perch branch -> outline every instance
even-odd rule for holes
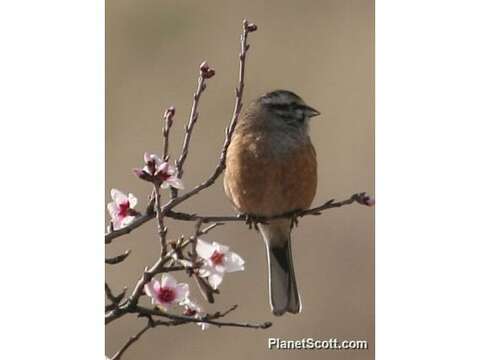
[[[371,206],[374,202],[373,198],[362,192],[353,194],[350,198],[340,201],[330,200],[319,206],[305,210],[287,213],[268,218],[266,217],[252,217],[259,222],[265,222],[269,220],[286,217],[285,218],[294,216],[301,217],[309,215],[321,215],[322,211],[340,207],[357,203],[362,205]],[[202,220],[202,223],[226,222],[239,221],[243,222],[247,220],[247,216],[244,214],[221,216],[223,215],[214,216],[191,214],[170,210],[165,213],[165,216],[173,219],[187,221],[195,221]],[[110,232],[105,235],[105,242],[108,243],[118,237],[129,233],[136,228],[142,225],[155,217],[154,213],[141,215],[134,220],[134,221],[124,228]]]

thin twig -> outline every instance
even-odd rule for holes
[[[206,80],[214,75],[214,70],[210,68],[206,62],[203,62],[200,66],[200,72],[197,84],[197,88],[193,96],[193,101],[191,111],[188,122],[185,128],[185,136],[183,144],[181,153],[179,158],[176,162],[177,173],[177,177],[181,179],[184,171],[183,168],[184,163],[188,155],[191,139],[193,133],[193,129],[198,119],[199,114],[198,109],[200,98],[202,94],[206,88]]]
[[[179,325],[185,323],[205,323],[218,326],[219,327],[225,326],[232,327],[237,327],[259,329],[265,329],[271,327],[272,323],[270,322],[258,323],[260,324],[245,323],[225,322],[215,320],[225,316],[238,307],[234,306],[223,313],[208,314],[203,317],[194,317],[184,316],[167,313],[156,308],[155,309],[151,309],[141,306],[137,306],[134,313],[136,313],[142,316],[158,316],[174,320],[174,322],[169,325]]]
[[[157,225],[158,233],[161,245],[161,256],[164,257],[167,252],[167,239],[166,237],[167,233],[167,229],[164,223],[164,213],[161,206],[161,198],[160,185],[157,183],[154,184],[155,194],[156,215],[157,221]]]
[[[219,226],[225,225],[225,224],[220,222],[216,222],[204,228],[199,230],[198,233],[199,236],[204,235],[205,235],[215,228]],[[203,224],[203,220],[202,218],[202,222]]]
[[[131,252],[129,249],[122,254],[114,257],[108,258],[105,259],[105,263],[111,265],[117,264],[123,261],[128,257]]]
[[[117,295],[113,295],[112,289],[110,289],[110,287],[106,282],[105,285],[105,294],[107,297],[107,299],[111,301],[113,305],[118,306],[118,305],[123,299],[124,298],[127,291],[127,288],[123,288],[123,289],[121,293]]]
[[[164,125],[162,135],[163,133],[164,144],[163,151],[163,155],[162,157],[164,161],[168,161],[169,157],[169,132],[171,127],[173,123],[173,119],[175,112],[175,108],[172,106],[165,111],[164,116]]]
[[[119,351],[112,356],[110,360],[119,360],[127,349],[134,343],[139,340],[140,337],[153,326],[150,322],[136,334],[135,335],[130,337],[128,341],[121,347]]]

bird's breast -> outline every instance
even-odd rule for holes
[[[256,132],[246,133],[240,132],[235,134],[227,152],[226,168],[224,182],[226,194],[238,210],[244,213],[261,216],[272,216],[295,210],[308,208],[311,204],[315,195],[317,183],[316,158],[315,151],[308,137],[301,140],[280,134]]]

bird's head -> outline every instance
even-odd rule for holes
[[[320,112],[305,103],[301,97],[294,93],[286,90],[276,90],[263,95],[258,100],[258,104],[262,110],[266,112],[270,122],[274,122],[280,126],[285,126],[297,128],[308,128],[308,121],[314,117],[320,115]]]

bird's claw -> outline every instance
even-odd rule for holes
[[[292,214],[291,230],[292,229],[295,227],[298,227],[299,223],[299,218],[301,217],[299,213],[300,212],[296,212]]]
[[[248,225],[249,229],[252,229],[252,226],[255,230],[259,230],[258,225],[261,221],[258,220],[255,216],[247,214],[244,214],[245,219],[245,223]]]

